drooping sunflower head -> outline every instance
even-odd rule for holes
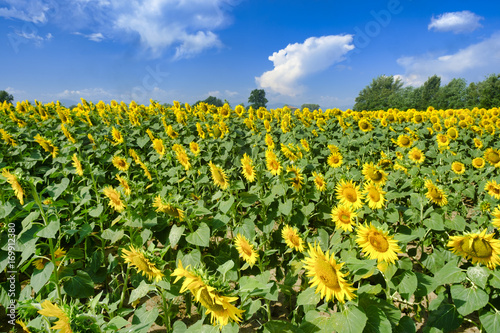
[[[129,164],[123,157],[116,155],[115,155],[112,160],[113,165],[119,170],[124,172],[128,170],[129,166]]]
[[[401,250],[393,236],[389,236],[388,233],[374,226],[370,222],[370,226],[360,225],[357,228],[357,237],[356,241],[366,255],[368,255],[370,259],[377,259],[378,262],[384,261],[388,263],[394,263],[398,258],[397,253],[401,253]]]
[[[364,188],[365,200],[368,204],[368,206],[372,209],[379,209],[384,207],[385,197],[385,193],[387,193],[383,191],[380,186],[374,183],[367,183]]]
[[[176,157],[179,162],[184,168],[185,170],[189,170],[191,168],[191,164],[189,160],[189,158],[185,150],[181,150],[183,151],[176,151]]]
[[[326,189],[326,183],[324,177],[321,173],[318,173],[314,171],[312,173],[313,178],[314,176],[314,181],[316,189],[321,192],[325,191]]]
[[[161,212],[166,213],[171,216],[177,218],[182,221],[184,218],[184,211],[177,207],[177,205],[170,203],[164,201],[160,195],[157,195],[153,201],[153,207],[156,208],[156,212]]]
[[[334,222],[337,229],[341,229],[347,232],[347,231],[351,232],[355,223],[355,218],[357,217],[357,213],[354,211],[350,205],[344,205],[340,204],[335,207],[331,210],[331,217],[333,222]]]
[[[351,300],[357,296],[353,293],[357,288],[353,288],[351,283],[348,283],[344,278],[349,274],[340,272],[344,263],[337,263],[335,259],[334,254],[330,254],[329,251],[323,252],[319,245],[314,245],[309,244],[308,256],[303,261],[307,276],[312,278],[309,282],[311,288],[316,287],[315,293],[320,293],[322,299],[325,299],[326,302],[337,299],[340,303],[344,303],[346,299]]]
[[[419,148],[415,147],[410,150],[408,155],[410,159],[411,160],[416,163],[419,164],[423,163],[425,159],[425,155]]]
[[[281,174],[282,170],[282,167],[276,155],[273,150],[269,149],[267,149],[265,154],[266,160],[266,165],[269,172],[273,175],[277,175]]]
[[[22,187],[18,180],[17,176],[11,173],[5,168],[3,169],[2,170],[2,176],[6,178],[8,183],[9,183],[14,191],[14,193],[18,199],[22,206],[23,204],[24,206],[24,192]]]
[[[248,182],[253,182],[255,181],[256,173],[254,168],[252,159],[245,153],[242,159],[241,158],[242,170],[242,174]]]
[[[48,300],[46,300],[40,304],[42,309],[37,312],[46,317],[56,317],[58,320],[53,324],[56,324],[50,328],[55,330],[59,329],[61,333],[71,333],[73,332],[71,328],[71,322],[69,317],[67,313],[60,308],[57,304],[53,304]]]
[[[126,207],[125,203],[121,200],[120,195],[121,194],[110,186],[108,186],[103,189],[103,193],[109,200],[109,206],[113,208],[114,210],[118,212],[122,212],[125,208]]]
[[[73,165],[74,166],[76,170],[76,174],[80,175],[78,176],[83,176],[83,170],[82,165],[76,153],[74,153],[72,157]]]
[[[359,189],[359,185],[355,185],[354,181],[348,180],[350,181],[341,180],[336,186],[336,198],[343,204],[347,205],[351,205],[353,209],[357,209],[362,207],[362,195]]]
[[[124,142],[124,138],[119,130],[117,129],[113,126],[112,129],[112,134],[111,132],[114,141],[113,144],[116,145],[117,145]]]
[[[459,174],[463,174],[465,171],[465,165],[463,163],[456,161],[452,163],[451,168],[454,173]]]
[[[461,236],[451,236],[447,246],[450,247],[452,252],[463,257],[468,260],[472,260],[473,264],[479,263],[485,265],[490,269],[495,269],[496,265],[500,265],[500,240],[494,239],[494,233],[486,235],[486,229],[479,233],[475,233],[465,234]]]
[[[496,228],[500,228],[500,205],[496,207],[491,214],[493,217],[493,218],[491,222]]]
[[[303,240],[298,233],[298,232],[297,228],[291,227],[289,225],[285,225],[282,230],[282,237],[289,248],[301,252],[305,251],[304,250],[304,242]]]
[[[387,180],[387,176],[386,172],[377,166],[376,166],[371,162],[369,163],[364,163],[362,173],[365,177],[366,180],[372,182],[376,184],[382,185],[385,184],[386,180]]]
[[[158,282],[165,276],[159,267],[161,260],[156,256],[139,248],[135,248],[134,246],[130,246],[128,250],[123,248],[121,256],[124,260],[129,266],[137,269],[137,271],[151,280]]]
[[[209,164],[212,177],[214,184],[224,190],[228,188],[229,184],[227,176],[224,170],[220,167],[216,165],[211,161],[210,160]]]
[[[238,233],[236,238],[235,239],[235,246],[238,252],[240,257],[252,267],[255,263],[257,260],[259,256],[257,252],[254,248],[254,245],[250,243],[248,239],[244,236]]]
[[[155,138],[153,141],[153,147],[160,156],[161,158],[164,156],[165,152],[165,148],[163,142],[164,141],[160,138]]]
[[[301,172],[301,169],[294,165],[287,167],[287,172],[291,173],[292,177],[288,179],[292,182],[291,183],[292,187],[297,191],[299,191],[304,183],[304,178]]]
[[[449,137],[445,134],[437,134],[436,139],[439,147],[441,147],[448,146],[450,142],[449,139]]]
[[[200,149],[198,143],[193,141],[194,142],[190,142],[190,144],[189,144],[191,152],[196,156],[198,156],[200,153]]]
[[[478,138],[474,138],[473,140],[474,140],[475,147],[479,149],[483,147],[483,145],[482,141]]]
[[[477,157],[472,160],[472,166],[477,169],[482,169],[485,165],[485,160],[481,157]]]
[[[484,189],[488,192],[488,194],[495,198],[496,200],[500,199],[500,184],[499,184],[494,180],[492,180],[487,182]]]
[[[271,135],[267,133],[265,137],[265,142],[269,150],[270,149],[274,149],[275,145],[273,139]]]

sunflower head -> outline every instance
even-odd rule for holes
[[[354,181],[348,180],[350,181],[341,180],[336,186],[336,198],[343,204],[347,205],[351,205],[353,209],[357,209],[362,207],[362,195],[359,188],[359,185],[355,185]]]
[[[386,180],[387,180],[387,176],[386,172],[377,166],[376,166],[372,163],[364,163],[362,172],[366,179],[368,181],[381,185],[385,184]]]
[[[255,263],[257,259],[259,256],[257,252],[254,248],[254,245],[250,243],[248,239],[244,236],[238,233],[237,236],[234,241],[235,242],[235,246],[238,252],[240,257],[252,267]]]
[[[294,249],[296,251],[303,252],[304,250],[304,242],[298,233],[298,232],[297,228],[291,227],[289,225],[285,225],[282,230],[282,237],[285,241],[285,242],[290,249]]]
[[[411,147],[412,143],[412,139],[407,135],[403,134],[397,138],[397,145],[402,148],[407,148]]]
[[[251,182],[255,181],[256,174],[254,168],[252,159],[245,153],[242,159],[241,158],[242,169],[242,173],[245,178],[249,182]]]
[[[452,252],[465,258],[465,259],[472,260],[473,265],[477,263],[486,265],[490,269],[495,269],[496,266],[500,264],[500,241],[493,238],[494,234],[493,233],[486,235],[486,229],[479,233],[475,233],[465,234],[461,236],[451,236],[447,246],[450,247]]]
[[[484,189],[488,192],[488,194],[498,200],[500,199],[500,184],[499,184],[494,180],[492,180],[487,182]]]
[[[415,147],[410,150],[408,155],[410,159],[411,160],[416,163],[419,164],[423,163],[425,159],[425,155],[419,148]]]
[[[355,223],[355,218],[357,217],[357,213],[352,209],[350,205],[344,205],[340,204],[332,209],[331,214],[332,221],[334,222],[337,229],[341,229],[347,232],[347,231],[351,232]]]
[[[138,272],[150,279],[159,282],[164,276],[163,272],[158,268],[161,264],[161,260],[155,255],[145,251],[139,248],[135,248],[133,245],[128,249],[122,249],[122,254],[121,256],[127,264],[131,267],[136,268]]]
[[[380,186],[374,183],[369,183],[365,185],[364,189],[365,201],[367,201],[369,207],[373,209],[379,209],[384,207],[385,197],[385,193],[381,188]]]
[[[465,165],[463,163],[456,161],[452,163],[451,168],[454,173],[459,174],[463,174],[465,171]]]
[[[384,261],[390,263],[394,263],[398,258],[397,253],[401,253],[401,250],[393,236],[389,236],[387,232],[375,227],[370,222],[370,226],[359,225],[357,229],[357,237],[356,241],[361,248],[370,259],[377,259],[378,262]]]
[[[485,160],[481,157],[477,157],[472,160],[472,166],[477,169],[482,169],[485,165]]]
[[[339,153],[341,152],[331,152],[327,160],[328,165],[331,167],[336,168],[340,167],[343,161],[343,156]]]
[[[211,161],[210,160],[209,164],[212,177],[214,184],[224,190],[228,188],[229,184],[227,176],[224,170],[220,167],[216,165]]]

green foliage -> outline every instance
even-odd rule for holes
[[[391,97],[395,94],[402,88],[403,84],[400,78],[394,78],[394,76],[388,76],[382,75],[372,80],[371,84],[363,89],[355,100],[355,104],[353,109],[358,111],[365,110],[381,110],[391,108]]]
[[[249,105],[255,109],[257,109],[261,107],[265,107],[268,102],[264,89],[256,89],[252,90],[250,95],[247,102],[251,104]]]
[[[8,103],[12,103],[14,100],[14,99],[13,95],[9,94],[8,92],[4,90],[0,90],[0,103],[3,103],[4,101]]]

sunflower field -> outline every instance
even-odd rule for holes
[[[71,110],[57,103],[0,103],[0,271],[0,310],[5,331],[32,332],[365,332],[500,332],[500,109],[396,110],[378,111],[274,109],[178,104],[168,108],[152,100],[149,106],[123,102],[95,103],[83,101]]]

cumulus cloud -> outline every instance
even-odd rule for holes
[[[397,60],[398,64],[405,69],[405,74],[399,76],[406,85],[410,85],[417,86],[422,84],[431,76],[435,74],[441,77],[443,82],[445,82],[457,77],[464,77],[471,80],[482,80],[487,75],[500,71],[500,33],[496,33],[486,40],[471,45],[452,54],[437,56],[428,55],[420,56],[410,56],[402,57]]]
[[[221,47],[222,43],[215,32],[231,24],[230,9],[238,0],[138,0],[133,1],[111,0],[76,0],[69,2],[65,0],[7,0],[6,5],[0,8],[0,17],[13,18],[38,24],[47,23],[56,24],[70,32],[85,30],[91,32],[84,36],[94,41],[101,41],[105,36],[126,41],[139,41],[141,45],[155,56],[159,56],[166,50],[171,50],[175,59],[191,57],[207,49]]]
[[[330,35],[319,37],[311,37],[307,39],[302,43],[290,44],[285,48],[273,53],[268,59],[274,63],[274,69],[264,73],[259,77],[255,78],[258,85],[262,88],[268,88],[275,92],[283,95],[294,96],[305,90],[300,84],[301,79],[311,74],[325,70],[334,64],[344,60],[344,55],[354,48],[352,35]]]
[[[431,22],[428,26],[429,31],[433,29],[437,31],[446,32],[462,33],[471,32],[481,27],[480,20],[485,19],[469,11],[465,10],[466,11],[454,12],[449,12],[442,14],[437,17],[432,17]]]

